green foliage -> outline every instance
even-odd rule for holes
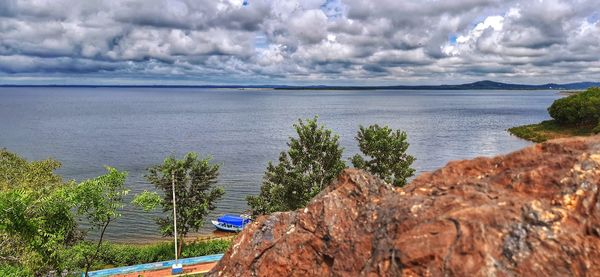
[[[185,249],[182,252],[182,257],[195,257],[223,253],[227,251],[231,244],[231,240],[222,239],[213,240],[202,242],[198,242],[187,244]]]
[[[178,160],[173,157],[166,158],[163,164],[157,165],[150,168],[146,177],[149,182],[153,184],[159,189],[163,191],[164,198],[160,203],[166,216],[156,220],[163,235],[168,236],[173,236],[173,221],[171,212],[173,208],[172,197],[172,174],[174,175],[177,212],[177,219],[178,233],[184,238],[190,230],[198,231],[203,226],[205,217],[216,208],[215,204],[224,194],[224,190],[220,187],[214,187],[217,182],[220,166],[217,164],[211,164],[209,157],[200,160],[197,153],[187,153],[183,159]],[[138,198],[137,202],[154,198],[156,197],[144,193],[143,198]]]
[[[316,118],[304,121],[300,120],[294,125],[298,138],[291,137],[288,143],[289,151],[280,153],[278,165],[273,165],[270,161],[264,176],[260,194],[256,196],[250,196],[246,199],[254,215],[271,213],[277,211],[284,211],[293,210],[303,207],[317,194],[334,180],[345,167],[342,157],[343,150],[339,145],[339,137],[323,126],[319,126]]]
[[[62,270],[60,252],[80,238],[74,216],[71,211],[75,205],[70,196],[74,186],[72,182],[63,183],[60,177],[53,172],[61,164],[53,160],[28,162],[14,154],[2,149],[0,155],[0,236],[9,239],[11,243],[4,243],[0,244],[1,261],[9,261],[8,265],[23,266],[32,272],[39,274],[53,269]]]
[[[600,120],[600,88],[591,88],[586,91],[556,100],[548,109],[549,115],[559,123],[563,124],[582,125],[596,125]]]
[[[95,252],[100,246],[104,232],[109,223],[120,216],[119,210],[123,207],[123,197],[129,192],[123,188],[127,173],[107,167],[108,174],[77,184],[71,182],[63,183],[62,178],[53,172],[61,165],[57,161],[49,160],[29,162],[5,150],[0,150],[0,237],[7,240],[0,244],[0,261],[4,265],[22,269],[37,275],[44,274],[52,270],[62,271],[71,268],[74,257],[69,254],[75,243],[84,237],[77,227],[75,210],[77,215],[85,217],[93,228],[101,228],[102,232],[96,248],[83,248],[88,252],[79,252],[91,265]]]
[[[583,136],[600,133],[600,88],[589,88],[588,90],[571,95],[567,97],[556,100],[548,109],[549,114],[555,120],[549,120],[536,124],[513,127],[507,130],[512,134],[521,138],[536,142],[543,142],[551,139],[575,136]]]
[[[109,224],[121,216],[120,210],[124,207],[123,197],[130,191],[125,189],[126,172],[122,172],[110,167],[106,167],[107,174],[80,183],[76,188],[73,194],[74,202],[77,203],[77,215],[84,216],[90,224],[92,229],[100,229],[100,236],[95,248],[86,255],[86,263],[85,272],[86,276],[98,253],[102,243],[105,232]]]
[[[60,252],[78,239],[75,219],[71,211],[73,203],[65,200],[66,196],[66,189],[61,188],[56,190],[45,191],[45,195],[34,191],[25,189],[0,192],[0,232],[12,239],[19,247],[21,251],[14,253],[17,260],[16,264],[21,263],[31,270],[37,273],[63,269],[61,263]]]
[[[356,138],[362,153],[371,158],[367,160],[358,154],[354,156],[351,160],[354,167],[366,170],[379,177],[388,183],[392,184],[399,187],[403,186],[407,183],[407,179],[411,177],[415,171],[411,166],[415,159],[413,156],[406,154],[409,145],[406,132],[398,130],[395,131],[388,127],[381,127],[378,125],[372,125],[366,128],[361,125]]]
[[[80,215],[85,216],[93,228],[101,228],[107,223],[121,216],[120,211],[124,206],[123,197],[128,194],[129,190],[125,189],[125,181],[127,177],[127,172],[121,172],[111,167],[106,167],[107,174],[91,179],[85,181],[79,184],[76,188],[73,196],[76,203],[78,203],[77,212]]]
[[[62,178],[53,172],[60,167],[60,162],[51,159],[29,162],[15,154],[10,152],[5,149],[0,149],[0,190],[4,191],[15,188],[26,188],[33,189],[44,188],[50,186],[62,184]]]
[[[538,143],[546,141],[549,139],[548,135],[543,131],[542,124],[549,121],[545,121],[538,124],[533,124],[513,127],[508,129],[511,134],[523,139]],[[551,121],[553,125],[557,125],[555,121]]]
[[[33,272],[32,272],[25,268],[21,266],[12,265],[8,264],[0,264],[0,276],[7,277],[19,277],[30,276],[34,276]]]
[[[565,126],[560,124],[555,120],[548,120],[537,124],[519,126],[508,129],[510,133],[518,137],[537,143],[544,142],[550,139],[573,136],[582,135],[589,135],[591,131],[589,129],[573,126]]]
[[[162,198],[158,193],[154,192],[145,191],[135,196],[132,202],[132,204],[141,208],[146,212],[153,210],[157,207],[162,204],[163,199]]]
[[[600,134],[600,121],[597,126],[592,129],[592,133],[595,134]]]
[[[174,259],[173,248],[173,243],[160,243],[158,244],[145,245],[141,246],[120,244],[108,244],[103,247],[99,260],[102,262],[98,265],[106,265],[123,266],[160,261],[164,261]]]
[[[44,275],[51,271],[74,270],[126,265],[173,259],[172,244],[164,243],[146,246],[117,245],[102,243],[103,234],[110,223],[121,216],[120,211],[123,207],[123,198],[129,192],[124,187],[127,174],[107,166],[107,174],[76,184],[72,182],[63,183],[61,177],[53,173],[61,164],[53,160],[29,162],[22,158],[1,148],[0,153],[0,276],[21,276]],[[214,202],[223,195],[223,190],[219,188],[210,189],[215,182],[218,175],[218,166],[209,164],[209,159],[198,160],[196,154],[188,154],[183,160],[167,159],[164,165],[150,169],[149,177],[157,186],[164,185],[170,193],[170,173],[174,171],[176,178],[176,192],[179,196],[178,209],[184,215],[178,214],[184,235],[189,228],[196,230],[201,226],[203,216],[214,208]],[[182,255],[200,255],[221,253],[227,249],[229,242],[193,243],[187,246]],[[100,237],[97,243],[87,241],[79,242],[84,236],[77,230],[76,215],[83,217],[90,223],[91,228],[101,230]],[[149,208],[164,203],[156,193],[145,192],[138,200]],[[165,210],[171,210],[169,201]]]
[[[173,246],[173,242],[160,242],[156,243],[139,245],[112,243],[104,243],[101,247],[96,260],[91,269],[96,270],[111,267],[116,267],[170,260],[174,260]],[[182,252],[180,258],[184,258],[223,253],[230,247],[232,241],[225,239],[212,240],[188,243]],[[80,268],[84,267],[86,262],[85,258],[87,253],[96,246],[89,242],[82,242],[69,249],[66,253],[70,257],[68,268]]]

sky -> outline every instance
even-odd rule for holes
[[[270,84],[390,85],[395,84],[454,84],[482,80],[491,80],[518,83],[535,83],[589,81],[600,81],[600,0],[351,0],[0,0],[0,84],[143,84],[147,85]]]

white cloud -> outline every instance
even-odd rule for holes
[[[449,1],[441,0],[411,1],[383,0],[249,0],[247,6],[241,0],[4,0],[0,2],[0,81],[25,77],[29,74],[62,74],[67,77],[93,73],[97,77],[123,75],[133,78],[178,78],[182,80],[198,78],[217,80],[221,83],[235,80],[233,76],[244,76],[242,80],[280,82],[304,80],[319,81],[362,80],[359,82],[455,82],[491,77],[501,80],[524,79],[538,81],[598,79],[600,52],[600,30],[597,12],[597,0],[538,0],[534,1],[466,0]]]

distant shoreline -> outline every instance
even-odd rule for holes
[[[589,136],[593,134],[592,130],[595,126],[582,126],[560,125],[554,120],[548,120],[540,123],[513,127],[508,129],[508,132],[515,136],[532,142],[539,143],[544,142],[548,140],[560,138],[564,138],[576,136]]]
[[[556,90],[561,91],[584,90],[590,87],[600,87],[600,82],[583,82],[563,84],[546,84],[538,85],[516,84],[503,83],[490,81],[480,81],[472,83],[453,85],[421,85],[409,86],[403,85],[381,86],[340,86],[318,85],[305,86],[283,85],[55,85],[31,85],[9,84],[0,85],[0,88],[15,87],[30,87],[53,88],[192,88],[215,89],[234,89],[245,90],[262,89],[285,90]]]

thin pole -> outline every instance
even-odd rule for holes
[[[177,237],[177,230],[176,211],[176,207],[175,188],[175,180],[174,171],[172,171],[172,190],[173,202],[173,206],[174,234],[175,242],[174,246],[175,252],[175,264],[178,264]]]

